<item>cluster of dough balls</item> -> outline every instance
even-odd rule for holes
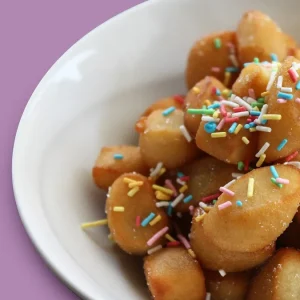
[[[300,201],[300,164],[299,160],[300,136],[300,108],[299,51],[293,38],[284,33],[270,17],[258,11],[249,11],[243,15],[236,30],[214,33],[201,39],[194,44],[188,56],[186,71],[187,94],[164,98],[155,102],[142,113],[134,127],[139,136],[138,146],[124,145],[102,147],[93,170],[93,177],[96,184],[107,192],[106,207],[107,219],[83,224],[83,228],[104,224],[108,224],[111,239],[123,250],[130,254],[144,257],[144,272],[152,297],[157,300],[253,300],[281,300],[300,299],[300,253],[296,249],[300,248],[300,215],[298,208]]]

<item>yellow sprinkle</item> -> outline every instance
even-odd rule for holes
[[[192,90],[195,94],[199,94],[200,93],[200,89],[199,88],[195,86],[195,87],[192,88]]]
[[[202,208],[207,214],[212,208],[212,206],[205,206],[207,207],[202,207]]]
[[[141,189],[137,186],[135,187],[130,190],[129,191],[127,194],[129,197],[132,197]]]
[[[242,140],[247,146],[250,142],[247,137],[242,137]]]
[[[157,190],[169,195],[173,195],[173,191],[171,189],[165,188],[161,186],[157,185],[153,184],[155,185],[152,185],[152,188],[155,190]]]
[[[257,131],[255,127],[253,127],[249,128],[250,133],[251,132],[253,132]]]
[[[84,229],[94,227],[106,225],[108,224],[108,220],[106,219],[101,219],[103,220],[93,221],[95,222],[83,223],[81,226],[81,228]]]
[[[196,256],[193,250],[192,249],[188,249],[188,253],[194,258],[196,258]]]
[[[262,119],[267,120],[281,120],[281,115],[279,114],[264,114],[262,117]]]
[[[161,168],[160,173],[159,171],[159,176],[163,175],[166,171],[166,168]]]
[[[268,96],[270,92],[268,91],[261,93],[261,97],[263,97]]]
[[[211,101],[207,99],[207,100],[204,101],[204,105],[209,106],[211,105]]]
[[[167,234],[165,234],[165,238],[171,242],[175,242],[176,241],[171,235]]]
[[[130,189],[138,186],[142,186],[143,185],[143,181],[138,181],[130,183],[129,182],[128,186]]]
[[[213,132],[215,133],[211,133],[211,137],[214,138],[222,138],[227,136],[227,133],[225,132]]]
[[[254,178],[249,178],[248,185],[247,197],[250,198],[253,196],[254,190]]]
[[[218,118],[219,116],[220,112],[221,111],[217,110],[213,113],[213,118]]]
[[[114,212],[124,212],[125,210],[126,209],[122,206],[114,206],[113,209]]]
[[[110,234],[112,233],[108,234],[108,239],[113,242],[114,242],[114,240],[112,234]]]
[[[161,220],[161,216],[159,215],[157,215],[149,224],[152,226],[159,222]]]
[[[123,180],[124,182],[129,184],[130,183],[134,183],[138,182],[129,178],[125,177]]]
[[[261,166],[263,163],[266,157],[266,154],[262,154],[256,164],[256,167],[261,167]]]
[[[179,190],[180,193],[184,193],[188,188],[188,186],[187,185],[183,185]]]
[[[199,221],[203,220],[206,215],[207,214],[200,214],[202,215],[198,215],[195,219],[196,222],[201,222]]]
[[[221,92],[223,96],[227,97],[229,95],[230,91],[231,90],[225,89]]]
[[[157,200],[167,201],[171,200],[171,196],[164,193],[160,191],[156,191],[155,194]]]
[[[231,78],[231,73],[229,72],[225,72],[224,79],[224,85],[227,86],[228,86]]]
[[[236,128],[234,132],[234,134],[238,134],[239,132],[243,127],[240,123]]]
[[[260,111],[258,107],[256,105],[252,110],[256,111]]]

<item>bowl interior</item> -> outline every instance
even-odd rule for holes
[[[13,174],[14,188],[19,211],[25,226],[36,246],[55,271],[74,289],[84,297],[91,299],[147,299],[147,290],[142,269],[142,260],[124,254],[107,239],[108,229],[104,227],[82,232],[79,226],[82,222],[104,218],[105,193],[98,190],[92,182],[91,169],[101,146],[128,143],[137,143],[137,136],[133,130],[133,124],[145,107],[154,100],[162,97],[185,92],[184,75],[185,63],[189,49],[196,39],[214,31],[234,29],[242,13],[249,9],[260,9],[278,21],[284,30],[298,38],[298,16],[293,12],[300,8],[300,1],[290,1],[288,6],[281,1],[267,0],[237,1],[157,0],[145,3],[117,17],[94,30],[69,50],[46,75],[32,96],[21,120],[15,143],[13,162]]]

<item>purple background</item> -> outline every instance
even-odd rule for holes
[[[49,68],[68,48],[89,31],[118,13],[143,1],[139,0],[5,0],[0,0],[0,105],[0,192],[0,281],[0,299],[13,300],[17,299],[44,300],[79,299],[64,286],[47,267],[34,248],[25,231],[18,215],[13,194],[11,178],[11,161],[14,138],[19,120],[26,104],[35,87]]]

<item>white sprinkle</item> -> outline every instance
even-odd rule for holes
[[[232,117],[244,117],[249,116],[249,111],[243,111],[241,112],[234,113],[233,112]]]
[[[181,185],[185,185],[185,182],[180,180],[178,177],[176,180],[177,183]]]
[[[168,207],[169,206],[169,202],[165,201],[159,201],[161,202],[156,202],[156,207]]]
[[[179,204],[179,202],[181,202],[183,200],[184,196],[184,194],[183,193],[179,194],[172,202],[171,205],[173,208]]]
[[[250,97],[244,97],[246,98],[245,101],[250,104],[256,102],[256,100]]]
[[[199,202],[199,206],[202,208],[205,208],[209,206],[203,202]]]
[[[162,167],[163,167],[163,163],[161,162],[157,163],[157,164],[154,170],[150,173],[150,177],[157,177],[155,176],[159,175],[159,173]]]
[[[264,154],[267,149],[269,148],[270,144],[271,143],[266,142],[256,154],[255,156],[258,158],[263,154]]]
[[[225,277],[226,276],[226,272],[222,269],[220,269],[219,272],[222,277]]]
[[[267,132],[271,132],[272,131],[271,127],[261,126],[257,126],[255,127],[257,131]]]
[[[236,56],[234,54],[230,54],[229,57],[232,63],[235,67],[238,67],[239,66]]]
[[[232,180],[223,186],[224,188],[228,188],[230,186],[237,180],[234,179]]]
[[[277,88],[281,88],[280,89],[282,88],[283,80],[283,76],[279,75],[281,76],[278,76],[277,83]]]
[[[240,98],[241,97],[236,96],[234,99],[235,102],[239,104],[239,105],[244,107],[248,109],[246,110],[251,110],[253,109],[247,102]]]
[[[187,141],[190,142],[192,141],[192,138],[190,134],[184,125],[182,125],[178,128],[180,128],[181,132]]]
[[[152,248],[147,251],[148,255],[150,255],[159,250],[162,249],[162,245],[158,245],[158,246]]]
[[[294,90],[290,87],[281,87],[281,91],[283,92],[292,93],[293,91]]]
[[[234,178],[238,178],[244,175],[243,173],[232,173],[232,177]]]
[[[261,124],[261,120],[263,115],[267,113],[268,107],[268,105],[266,104],[264,104],[261,110],[261,112],[259,116],[254,122],[257,124]]]
[[[230,101],[234,101],[234,100],[236,96],[237,95],[233,94],[230,96]]]
[[[208,293],[207,291],[205,300],[211,300],[211,293]]]
[[[208,116],[202,116],[201,120],[205,122],[214,122],[218,123],[220,120],[220,118],[215,118]]]
[[[298,161],[292,161],[288,162],[285,162],[284,165],[291,165],[299,169],[300,169],[300,162]]]
[[[235,108],[239,107],[239,105],[238,104],[231,101],[226,100],[222,100],[221,102],[220,100],[220,103],[225,105],[228,106]]]
[[[292,65],[295,70],[298,70],[300,67],[300,63],[293,62]]]
[[[277,72],[273,71],[272,70],[269,81],[267,85],[266,91],[269,91],[275,79],[276,75]]]

